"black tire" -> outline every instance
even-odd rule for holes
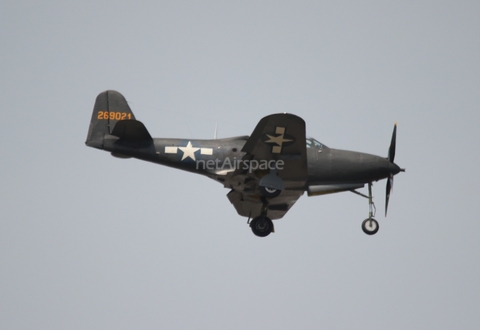
[[[273,224],[270,218],[262,216],[260,216],[255,218],[250,222],[250,226],[254,234],[259,237],[265,237],[269,235],[273,230]]]
[[[362,229],[366,235],[373,235],[377,233],[379,229],[379,225],[377,221],[375,219],[371,218],[372,219],[367,219],[363,221],[362,225]]]
[[[281,190],[260,186],[260,192],[262,196],[269,198],[274,198],[280,195],[281,191]]]

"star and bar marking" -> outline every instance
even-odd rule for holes
[[[199,150],[201,155],[212,155],[213,153],[213,148],[203,148],[193,147],[191,141],[188,141],[187,145],[184,147],[180,147],[166,146],[165,149],[165,153],[168,154],[177,154],[178,150],[182,151],[183,155],[181,161],[190,158],[195,161],[196,161],[195,153]]]
[[[277,126],[275,130],[275,134],[278,134],[278,136],[275,136],[268,134],[265,135],[270,139],[264,142],[266,143],[277,144],[274,146],[272,146],[272,153],[276,154],[280,154],[282,150],[283,143],[287,142],[291,142],[295,140],[291,139],[286,139],[284,138],[285,132],[285,127],[281,127]]]

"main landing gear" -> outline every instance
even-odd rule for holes
[[[260,182],[259,186],[260,194],[262,200],[263,206],[260,215],[253,218],[250,222],[250,217],[248,222],[254,234],[259,237],[265,237],[274,232],[274,228],[272,220],[267,216],[268,204],[269,199],[274,198],[279,196],[282,191],[284,186],[282,180],[277,176],[276,171],[271,171],[268,175],[264,176]]]
[[[373,235],[377,233],[379,229],[379,225],[378,223],[373,217],[376,210],[375,206],[373,202],[372,191],[372,184],[370,181],[368,184],[368,196],[365,195],[353,190],[351,191],[363,197],[368,198],[369,208],[369,217],[362,222],[362,229],[365,234],[369,235]]]
[[[254,218],[250,221],[250,217],[248,222],[254,234],[259,237],[267,237],[270,233],[274,232],[274,226],[272,221],[267,215],[268,203],[266,197],[262,197],[263,205],[260,215]]]
[[[263,197],[270,198],[274,198],[280,195],[281,191],[285,188],[282,179],[278,175],[276,170],[270,170],[269,174],[265,175],[259,182],[259,187],[260,193]]]
[[[252,220],[250,223],[250,226],[254,234],[259,237],[264,237],[268,236],[272,231],[273,233],[273,223],[271,219],[266,216],[262,215],[260,215]]]
[[[262,196],[270,198],[274,198],[280,195],[281,191],[280,189],[277,189],[266,187],[261,186],[260,188],[260,192]]]

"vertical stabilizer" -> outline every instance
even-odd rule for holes
[[[99,94],[96,99],[93,111],[90,125],[86,141],[86,145],[94,148],[103,149],[104,139],[105,135],[112,134],[115,125],[118,121],[125,120],[135,120],[135,117],[123,95],[115,91],[109,90]]]

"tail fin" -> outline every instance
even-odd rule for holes
[[[104,139],[105,135],[115,135],[114,128],[117,122],[125,120],[135,120],[135,116],[128,105],[126,100],[123,95],[115,91],[109,90],[99,94],[96,99],[89,129],[86,141],[86,145],[94,148],[103,149]]]

